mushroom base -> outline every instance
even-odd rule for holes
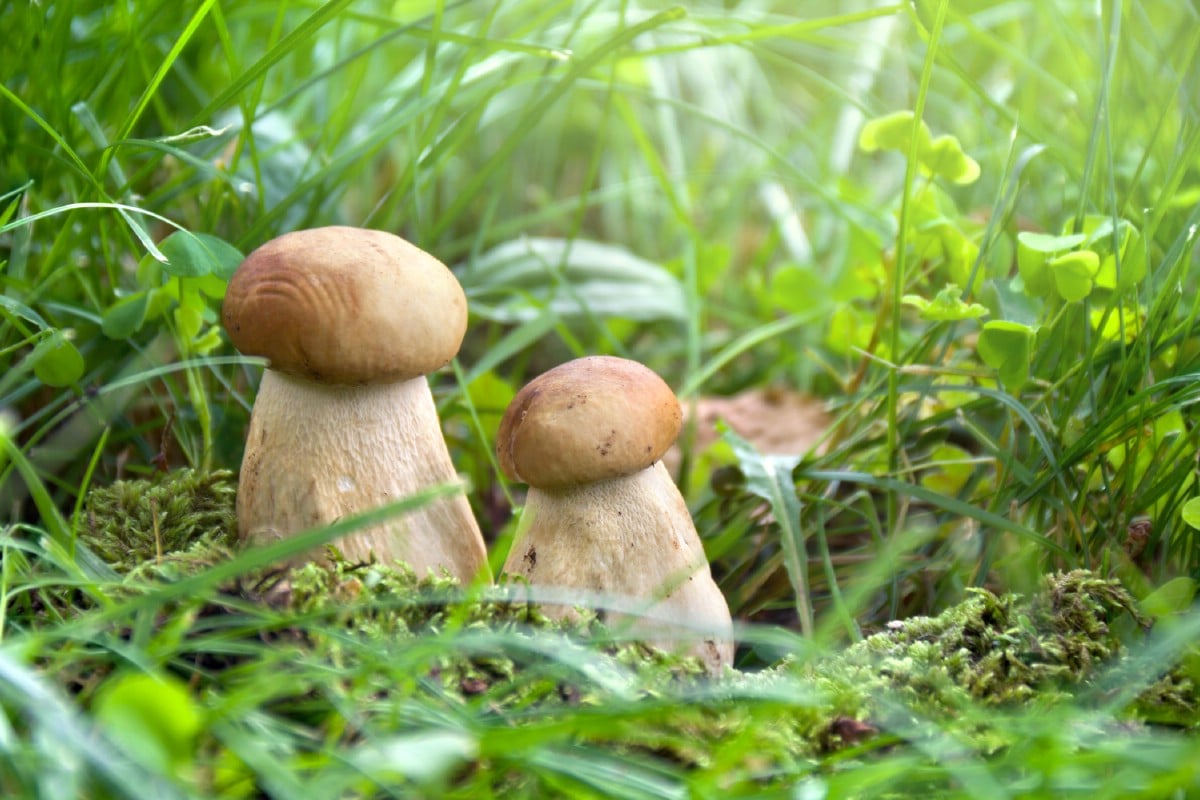
[[[732,623],[727,602],[712,577],[704,550],[684,501],[662,462],[627,476],[565,489],[530,488],[517,536],[503,570],[509,575],[524,577],[531,586],[571,590],[570,598],[600,609],[609,625],[615,628],[625,627],[655,646],[695,654],[715,673],[733,662]],[[571,605],[544,604],[543,612],[560,619],[573,613]]]
[[[266,543],[407,497],[425,487],[459,480],[446,448],[432,394],[424,376],[397,383],[362,386],[322,385],[267,369],[255,402],[239,482],[237,509],[239,537],[243,543]],[[464,583],[487,569],[486,551],[477,523],[464,495],[436,500],[405,515],[353,532],[334,543],[348,561],[404,561],[420,575],[444,568]],[[322,557],[318,552],[296,561]]]

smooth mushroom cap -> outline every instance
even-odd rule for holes
[[[235,347],[243,354],[267,357],[271,369],[325,384],[377,384],[406,380],[431,372],[451,361],[460,347],[467,325],[467,302],[461,286],[445,264],[400,237],[383,231],[334,226],[289,232],[266,243],[247,256],[230,281],[222,309],[222,321]]]
[[[541,374],[520,390],[508,407],[499,427],[497,453],[500,467],[509,478],[540,488],[564,488],[635,473],[656,463],[678,435],[682,424],[681,408],[672,390],[656,373],[638,362],[610,356],[595,356],[572,360]]]

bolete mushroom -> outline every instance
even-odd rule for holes
[[[543,373],[520,390],[507,409],[499,427],[497,449],[500,467],[509,478],[530,486],[512,549],[503,568],[508,575],[524,577],[530,585],[584,590],[604,599],[609,623],[626,622],[637,635],[660,647],[685,650],[699,656],[713,673],[733,661],[732,624],[727,602],[713,579],[703,547],[682,496],[660,459],[681,430],[681,410],[674,393],[658,375],[640,363],[620,358],[599,356],[576,359]],[[573,614],[570,607],[551,604],[544,611],[559,618]]]
[[[398,236],[380,231],[337,226],[295,231],[265,243],[246,258],[230,280],[222,311],[223,324],[238,351],[269,359],[253,409],[239,482],[236,510],[241,541],[262,544],[412,495],[422,488],[457,480],[426,375],[453,359],[466,332],[466,298],[456,278],[441,262]],[[381,524],[356,530],[336,543],[347,560],[405,561],[420,575],[444,568],[464,583],[486,569],[486,548],[466,497],[459,495],[439,500]]]

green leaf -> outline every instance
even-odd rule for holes
[[[824,279],[812,267],[806,266],[787,265],[777,270],[772,277],[770,283],[769,294],[772,304],[782,310],[792,313],[805,313],[829,304],[829,291]]]
[[[15,426],[15,421],[11,414],[8,410],[0,410],[0,470],[3,470],[8,461],[7,446],[11,438],[12,433]]]
[[[355,748],[349,755],[348,760],[357,769],[378,782],[389,783],[404,779],[426,784],[442,780],[477,756],[479,746],[477,740],[467,732],[452,730],[428,730],[378,738]]]
[[[203,325],[202,313],[191,307],[181,306],[173,310],[173,317],[181,339],[192,340],[197,337]]]
[[[222,344],[222,340],[220,328],[216,326],[212,326],[201,336],[195,339],[192,343],[192,350],[199,355],[207,355],[217,348]]]
[[[966,285],[979,254],[979,247],[959,226],[962,216],[949,195],[934,184],[928,184],[913,194],[910,218],[913,222],[909,242],[916,260],[940,264],[941,277],[947,282]],[[984,271],[978,270],[970,292],[977,292],[983,287]]]
[[[164,315],[168,309],[174,306],[180,294],[179,284],[181,279],[177,278],[172,278],[163,285],[152,289],[148,291],[149,302],[146,313],[146,321],[156,320]]]
[[[1022,323],[1031,326],[1036,325],[1041,317],[1043,303],[1025,290],[1022,280],[1018,275],[1008,280],[1000,279],[985,282],[984,286],[977,296],[980,301],[987,305],[993,317]]]
[[[101,321],[101,330],[106,337],[117,340],[128,339],[141,329],[146,319],[150,300],[148,291],[140,291],[115,301],[103,314]]]
[[[1054,294],[1053,278],[1045,266],[1047,260],[1045,255],[1037,251],[1026,249],[1018,243],[1018,273],[1027,294],[1032,297],[1046,298]]]
[[[180,230],[172,234],[161,243],[160,248],[168,260],[163,266],[164,271],[174,276],[193,277],[215,275],[227,281],[244,258],[242,253],[219,237],[210,234],[189,232]]]
[[[56,330],[38,343],[28,357],[37,378],[45,384],[52,387],[64,387],[75,383],[84,374],[85,364],[83,357],[69,339],[67,333],[61,330]]]
[[[40,315],[31,308],[24,304],[6,295],[0,294],[0,309],[9,314],[20,317],[34,324],[40,329],[44,330],[51,327]]]
[[[194,339],[199,333],[204,323],[204,313],[207,307],[206,301],[197,288],[190,287],[182,292],[179,306],[174,310],[173,314],[180,336],[188,340]]]
[[[96,718],[133,757],[144,765],[169,774],[177,774],[193,760],[196,737],[202,726],[200,711],[184,685],[176,679],[139,673],[128,673],[111,679],[102,687],[97,697],[94,710]]]
[[[1085,299],[1093,289],[1093,279],[1099,270],[1100,262],[1098,254],[1090,250],[1078,250],[1061,255],[1048,261],[1047,265],[1053,277],[1056,289],[1060,297],[1069,302],[1076,302]]]
[[[193,279],[192,282],[200,292],[211,299],[220,300],[224,297],[228,284],[228,278],[215,274],[210,274]]]
[[[1101,308],[1093,309],[1089,315],[1089,320],[1093,328],[1107,341],[1113,342],[1122,340],[1127,344],[1133,341],[1144,326],[1147,313],[1145,307],[1124,306],[1111,309]]]
[[[919,163],[928,172],[960,184],[969,184],[978,179],[980,172],[978,162],[966,155],[958,139],[948,133],[934,138],[927,124],[922,120],[917,127],[918,138],[916,156]],[[895,150],[907,156],[910,151],[914,125],[914,111],[903,110],[870,120],[864,125],[859,138],[859,147],[866,152],[873,152],[877,150]]]
[[[149,254],[145,254],[139,261],[135,273],[137,285],[147,289],[159,286],[163,281],[164,264]]]
[[[697,290],[701,295],[705,295],[722,280],[728,276],[732,257],[732,248],[727,244],[721,241],[699,241],[696,256],[696,272]]]
[[[1098,287],[1119,291],[1127,289],[1140,282],[1146,276],[1147,256],[1146,242],[1137,227],[1127,220],[1121,219],[1116,222],[1116,244],[1114,248],[1113,221],[1110,217],[1097,218],[1093,226],[1088,224],[1094,219],[1089,217],[1085,219],[1084,229],[1088,236],[1085,245],[1101,255],[1100,268],[1094,280]],[[1120,262],[1120,274],[1118,278],[1117,267],[1118,258]]]
[[[769,504],[776,523],[779,527],[786,568],[790,579],[802,630],[807,635],[811,634],[813,621],[807,586],[808,567],[805,537],[800,527],[801,506],[792,473],[799,461],[799,456],[762,455],[747,441],[728,428],[722,421],[717,424],[723,440],[730,445],[738,461],[738,465],[746,480],[746,490]]]
[[[1046,265],[1050,256],[1072,249],[1086,240],[1086,234],[1077,234],[1066,236],[1055,236],[1047,234],[1026,231],[1018,234],[1018,269],[1027,292],[1034,296],[1045,297],[1051,296],[1056,292],[1056,288],[1053,275]]]
[[[1192,499],[1185,503],[1181,510],[1181,515],[1184,521],[1191,527],[1200,531],[1200,497]]]
[[[1063,252],[1072,249],[1085,242],[1087,238],[1086,234],[1073,234],[1057,236],[1049,234],[1027,231],[1023,231],[1018,234],[1018,242],[1020,246],[1026,249],[1049,255]]]
[[[510,382],[501,377],[491,370],[486,370],[473,379],[467,387],[467,392],[474,406],[489,441],[495,439],[501,419],[508,405],[514,398],[516,391]]]
[[[1186,576],[1180,576],[1168,581],[1145,597],[1139,603],[1142,611],[1151,617],[1158,618],[1185,611],[1190,608],[1195,598],[1197,589],[1196,581]],[[1193,500],[1189,504],[1197,501]]]
[[[958,139],[948,133],[934,138],[929,147],[919,153],[919,158],[923,166],[933,174],[946,178],[958,184],[970,184],[977,180],[980,174],[979,164],[964,152]]]
[[[955,284],[951,283],[940,291],[932,302],[916,295],[905,295],[902,299],[903,304],[918,307],[920,318],[931,321],[957,321],[976,318],[986,315],[989,309],[979,303],[968,303],[961,299],[962,290]]]
[[[850,304],[844,304],[837,307],[830,318],[829,329],[824,343],[835,352],[842,354],[850,353],[855,348],[865,349],[869,346],[876,321],[874,314]]]
[[[871,152],[884,149],[897,150],[906,155],[910,148],[914,117],[914,112],[910,110],[901,110],[869,121],[864,125],[859,137],[859,147],[866,152]],[[918,130],[918,153],[929,149],[932,144],[932,134],[925,122],[921,121]]]
[[[847,304],[855,300],[874,301],[880,294],[880,289],[887,279],[887,273],[875,252],[875,260],[864,263],[858,263],[847,269],[840,270],[829,285],[829,301],[834,305]]]
[[[966,484],[976,469],[976,465],[972,461],[972,455],[963,449],[951,444],[941,444],[934,448],[930,455],[931,469],[922,475],[919,482],[927,488],[948,496],[955,496]]]
[[[939,228],[941,245],[946,263],[947,274],[952,280],[966,284],[971,277],[971,272],[979,253],[979,246],[954,224],[946,224]],[[974,283],[970,286],[971,291],[976,293],[981,290],[985,274],[984,269],[976,271]]]
[[[13,201],[4,206],[3,210],[0,210],[0,227],[7,225],[20,207],[20,201]],[[17,193],[23,191],[31,185],[27,183],[22,189],[0,195],[0,203]]]
[[[1029,326],[1006,320],[993,320],[984,324],[977,341],[977,351],[982,361],[990,367],[997,370],[1002,383],[1012,391],[1019,389],[1029,378],[1031,347],[1034,331]]]
[[[471,301],[472,311],[490,320],[507,323],[534,320],[547,308],[562,318],[621,318],[639,321],[680,320],[686,316],[686,302],[680,281],[660,265],[639,257],[624,247],[579,239],[570,240],[546,237],[526,237],[502,243],[472,261],[457,274]]]

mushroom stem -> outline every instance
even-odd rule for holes
[[[268,369],[264,374],[252,414],[237,501],[238,527],[244,541],[260,544],[289,537],[293,533],[402,498],[431,485],[459,480],[447,451],[430,388],[424,375],[407,380],[366,386],[321,384]],[[443,567],[466,583],[487,567],[480,532],[465,495],[438,500],[387,522],[355,531],[336,543],[343,555],[353,561],[406,561],[419,575]],[[449,537],[445,531],[463,532]]]
[[[602,598],[611,612],[604,615],[610,624],[621,622],[646,640],[664,649],[684,650],[700,657],[714,673],[733,660],[731,617],[725,599],[714,582],[704,550],[683,500],[661,460],[632,474],[564,488],[530,488],[523,513],[521,528],[503,570],[510,575],[521,576],[534,585],[581,588]],[[571,616],[574,609],[547,604],[545,611],[556,618]]]

